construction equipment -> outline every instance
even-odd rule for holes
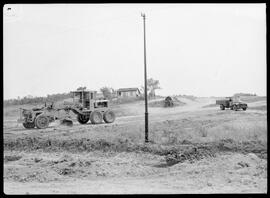
[[[70,126],[74,125],[73,124],[70,114],[69,116],[69,109],[65,107],[63,108],[54,108],[54,104],[48,105],[45,104],[43,107],[39,108],[35,108],[29,109],[20,108],[20,119],[18,119],[18,122],[23,124],[24,127],[28,129],[34,128],[36,127],[40,129],[43,129],[48,127],[50,123],[56,120],[60,120],[60,123],[64,125]],[[62,110],[65,112],[64,115],[61,115],[60,112]]]
[[[24,127],[28,129],[38,127],[36,128],[42,129],[47,128],[50,122],[52,122],[56,120],[60,120],[60,123],[68,126],[72,126],[73,124],[70,113],[70,111],[77,115],[77,119],[80,124],[86,124],[90,120],[92,124],[100,124],[103,120],[107,123],[112,123],[115,119],[115,115],[113,111],[109,107],[109,100],[104,100],[96,99],[96,91],[81,90],[71,92],[73,97],[73,102],[70,104],[64,104],[64,108],[54,108],[53,103],[47,107],[46,102],[44,107],[39,108],[25,109],[21,109],[20,118],[18,122],[23,124]],[[63,115],[60,114],[60,111],[64,111]]]
[[[231,108],[229,109],[234,110],[236,111],[240,109],[246,110],[248,106],[246,103],[241,103],[243,102],[233,100],[231,97],[226,97],[226,99],[220,100],[216,100],[216,104],[219,105],[221,110],[225,110],[225,108]]]
[[[90,120],[92,124],[101,124],[103,119],[106,123],[110,123],[114,122],[115,118],[115,116],[114,112],[110,109],[109,102],[108,100],[104,99],[96,99],[97,92],[96,91],[84,90],[79,90],[71,92],[73,95],[73,102],[74,106],[70,107],[71,111],[77,115],[77,119],[79,123],[84,124],[88,122]]]
[[[174,106],[173,99],[169,96],[168,95],[165,99],[164,104],[165,107],[170,107]]]

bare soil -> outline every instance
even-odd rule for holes
[[[214,98],[197,98],[177,97],[185,105],[172,108],[157,107],[149,108],[149,143],[144,143],[144,101],[114,105],[113,108],[117,110],[117,118],[114,123],[95,125],[89,124],[81,125],[76,121],[72,127],[62,126],[57,122],[51,124],[49,128],[40,130],[36,129],[28,130],[24,129],[22,125],[15,123],[18,116],[13,114],[17,107],[4,108],[4,193],[9,194],[107,194],[176,193],[265,193],[267,189],[267,131],[266,110],[258,107],[266,104],[266,101],[252,99],[248,105],[254,108],[246,111],[233,111],[229,110],[221,111],[218,106],[212,106],[215,100]]]

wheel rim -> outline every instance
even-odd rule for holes
[[[112,116],[111,112],[108,112],[107,114],[107,118],[110,122],[111,121],[113,117]]]
[[[115,117],[114,113],[111,111],[107,111],[104,115],[104,121],[107,123],[112,123],[114,121]]]
[[[39,117],[37,120],[37,124],[40,128],[44,128],[47,127],[48,123],[48,119],[47,118],[42,116],[43,117]]]
[[[99,113],[95,113],[93,117],[95,118],[93,119],[97,122],[100,122],[101,118],[100,114]]]
[[[79,114],[77,117],[78,122],[81,124],[86,124],[89,120],[89,116],[87,115],[85,115]]]
[[[80,115],[80,119],[84,122],[88,121],[88,117],[83,115]]]

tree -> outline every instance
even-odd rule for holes
[[[160,89],[161,89],[159,82],[159,80],[155,80],[152,78],[148,79],[147,80],[147,92],[149,97],[155,97],[155,90]],[[144,86],[142,86],[143,91],[144,93]]]
[[[114,90],[112,88],[108,87],[105,86],[105,87],[100,88],[100,90],[105,98],[110,99],[114,96],[113,95]]]
[[[86,89],[86,87],[82,87],[82,86],[78,88],[77,87],[77,91],[84,90]]]

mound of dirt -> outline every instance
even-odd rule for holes
[[[203,148],[198,147],[194,147],[183,151],[184,152],[172,152],[165,157],[166,161],[168,165],[172,165],[177,163],[181,163],[185,161],[189,161],[191,163],[195,162],[196,160],[200,160],[206,157],[215,157],[216,151],[213,149],[205,147]]]
[[[165,157],[167,164],[172,164],[181,163],[185,161],[193,162],[196,160],[200,160],[206,157],[215,157],[216,153],[227,152],[243,153],[244,154],[252,153],[255,159],[256,158],[267,159],[267,148],[266,143],[262,143],[261,141],[237,142],[231,139],[224,139],[222,140],[217,142],[199,143],[196,144],[187,142],[187,145],[190,145],[190,147],[175,148],[168,150]]]
[[[149,103],[149,107],[165,107],[165,100],[163,99],[159,100],[151,101]],[[182,106],[186,104],[186,103],[183,102],[178,99],[179,98],[173,97],[172,100],[173,98],[173,102],[174,106]]]
[[[32,153],[24,153],[24,157],[27,159],[23,165],[13,161],[13,165],[11,168],[10,163],[4,165],[4,191],[8,194],[52,194],[56,193],[63,194],[114,194],[125,193],[129,194],[146,193],[169,193],[228,193],[263,193],[267,192],[267,161],[259,158],[255,155],[251,153],[245,155],[241,154],[229,153],[215,156],[215,158],[209,157],[193,163],[188,161],[170,166],[162,166],[163,161],[162,157],[150,154],[140,153],[119,153],[115,155],[106,156],[101,153],[82,153],[78,154],[64,153],[53,153],[36,152]],[[35,163],[30,159],[38,156],[44,159],[39,163]],[[57,164],[47,162],[58,161]],[[69,158],[65,154],[70,156]]]
[[[5,155],[4,158],[4,162],[15,161],[19,160],[23,157],[22,156],[16,155]]]
[[[4,179],[11,180],[19,182],[32,182],[34,181],[39,182],[43,183],[41,182],[57,181],[61,179],[61,175],[57,174],[54,170],[41,167],[37,166],[33,166],[33,164],[28,162],[26,162],[27,164],[27,166],[24,165],[19,165],[17,164],[5,166],[4,175]],[[22,164],[24,162],[20,163]]]

